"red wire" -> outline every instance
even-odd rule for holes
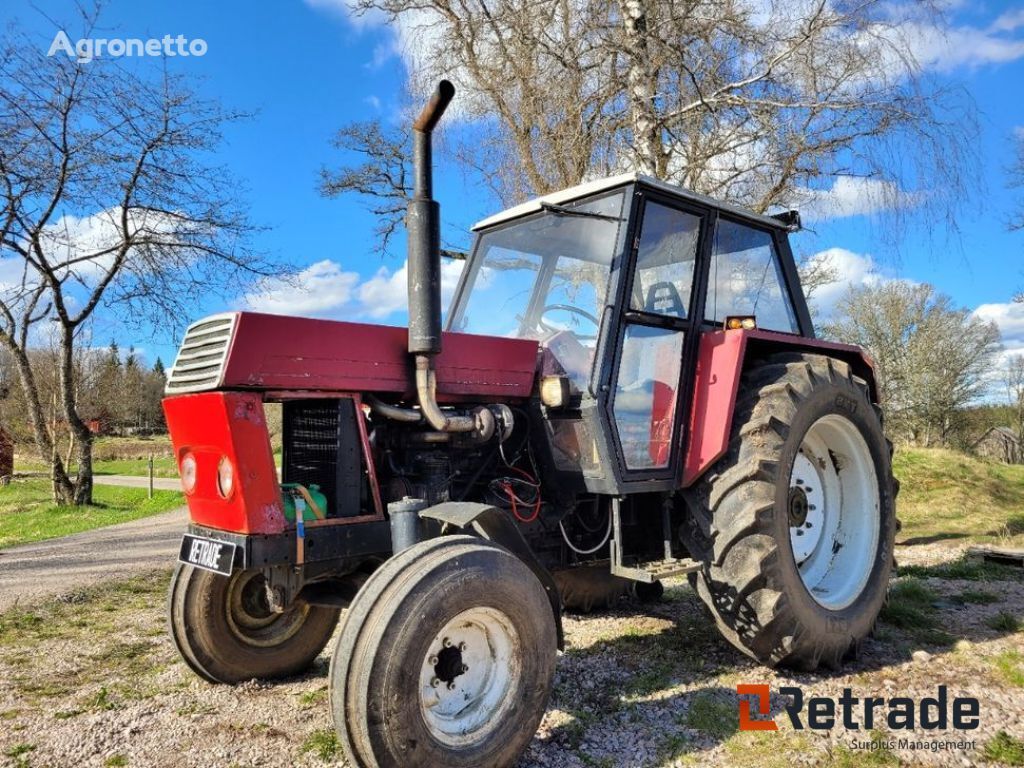
[[[532,523],[538,518],[542,502],[539,485],[532,476],[523,470],[512,466],[507,467],[519,473],[527,479],[531,485],[535,486],[536,492],[536,501],[535,501],[532,514],[527,518],[519,514],[515,495],[512,490],[511,485],[507,482],[503,484],[504,489],[510,500],[513,514],[516,519],[523,523]]]

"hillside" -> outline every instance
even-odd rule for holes
[[[1011,466],[940,449],[898,448],[894,460],[894,473],[902,484],[897,507],[904,528],[896,539],[903,543],[926,543],[931,541],[999,543],[1004,545],[1024,547],[1024,466]]]

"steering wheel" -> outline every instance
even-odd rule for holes
[[[580,308],[571,305],[563,304],[551,304],[543,307],[540,312],[537,322],[539,327],[546,333],[553,333],[563,329],[554,327],[546,323],[543,318],[548,312],[558,310],[565,311],[582,317],[593,323],[596,329],[600,324],[599,319],[592,314]],[[596,333],[592,335],[582,335],[573,333],[577,338],[583,340],[590,340],[596,338]]]

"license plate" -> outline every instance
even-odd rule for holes
[[[227,576],[231,576],[237,544],[186,534],[182,540],[179,556],[181,562],[206,570]]]

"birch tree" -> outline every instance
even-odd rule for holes
[[[927,3],[892,3],[887,0],[766,2],[724,0],[354,0],[359,12],[381,15],[403,28],[412,93],[426,93],[442,75],[457,83],[464,128],[449,131],[455,157],[481,172],[505,205],[612,172],[634,170],[764,212],[774,206],[813,205],[836,178],[851,179],[883,206],[929,205],[936,216],[950,214],[970,182],[972,136],[975,132],[973,106],[955,89],[929,79],[914,57],[913,30],[923,22],[941,27],[943,17]],[[366,193],[364,187],[340,185],[330,191]]]

